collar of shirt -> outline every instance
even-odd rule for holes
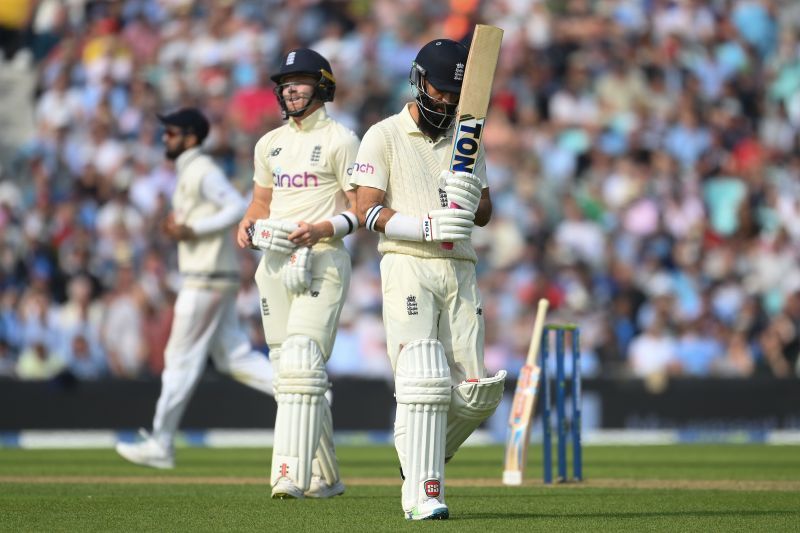
[[[438,144],[444,142],[450,142],[452,138],[453,128],[449,128],[445,134],[435,141],[431,141],[419,128],[417,124],[414,120],[410,112],[411,106],[416,104],[412,102],[407,104],[406,104],[400,114],[400,118],[402,126],[405,132],[410,135],[420,136],[424,137],[427,142],[431,142],[434,144]]]
[[[201,150],[200,147],[193,147],[181,153],[175,161],[175,167],[178,172],[182,172],[192,159],[193,160],[196,156],[200,155]]]
[[[294,130],[299,131],[309,131],[322,126],[327,122],[329,118],[324,105],[299,122],[290,117],[289,121],[289,127]]]

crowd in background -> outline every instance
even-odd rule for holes
[[[551,320],[580,324],[584,370],[587,376],[798,376],[800,330],[800,2],[782,0],[452,0],[443,3],[420,0],[8,0],[0,10],[1,70],[36,73],[29,108],[33,133],[3,159],[0,180],[0,375],[43,380],[66,370],[79,379],[149,377],[160,373],[177,283],[174,245],[158,232],[175,182],[174,169],[165,161],[156,113],[192,104],[207,112],[213,127],[206,145],[242,192],[251,191],[253,146],[260,135],[282,123],[269,76],[284,50],[308,45],[330,59],[338,83],[329,113],[359,134],[411,100],[407,73],[421,45],[441,35],[467,42],[475,23],[490,23],[506,30],[485,139],[494,215],[491,224],[474,232],[486,324],[486,364],[490,374],[503,367],[514,376],[524,361],[538,298],[551,300]],[[346,239],[354,261],[352,285],[329,368],[331,374],[392,377],[385,352],[375,235],[362,230]],[[259,255],[244,250],[239,307],[255,343],[263,347],[257,290],[252,279]]]

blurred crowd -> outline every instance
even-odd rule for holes
[[[251,187],[253,146],[260,135],[282,123],[269,76],[285,49],[307,45],[330,59],[337,81],[336,99],[328,112],[360,135],[411,99],[407,73],[419,47],[437,36],[468,41],[475,23],[494,24],[506,30],[485,139],[494,214],[491,224],[474,233],[486,323],[486,364],[490,373],[505,367],[514,376],[524,361],[538,298],[551,300],[550,321],[580,324],[584,371],[587,376],[797,377],[800,333],[800,2],[789,0],[373,0],[4,0],[0,9],[1,71],[34,76],[29,100],[30,134],[3,153],[0,193],[0,375],[43,380],[66,370],[80,379],[149,377],[160,373],[176,287],[175,246],[158,232],[175,181],[174,170],[164,159],[156,113],[192,104],[207,112],[213,127],[205,148],[220,161],[237,187],[247,194]],[[346,241],[355,261],[351,290],[330,364],[331,374],[390,378],[381,320],[380,284],[375,236],[361,230]],[[244,250],[239,307],[255,344],[265,348],[253,275],[259,256]]]

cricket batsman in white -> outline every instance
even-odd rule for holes
[[[262,322],[276,376],[275,382],[277,411],[271,473],[272,497],[281,499],[310,497],[325,498],[344,493],[345,487],[341,481],[334,449],[331,410],[325,394],[330,388],[325,363],[331,354],[341,310],[349,287],[351,261],[341,239],[358,228],[357,216],[347,207],[355,205],[355,196],[349,182],[359,142],[356,135],[327,115],[324,103],[333,100],[336,84],[329,62],[314,50],[299,48],[288,52],[273,79],[276,83],[275,93],[287,123],[265,134],[255,145],[253,199],[239,225],[237,239],[240,246],[254,246],[265,251],[255,275],[261,298]]]
[[[505,370],[487,378],[484,362],[484,327],[481,298],[477,288],[475,265],[477,257],[470,240],[473,225],[487,225],[492,211],[483,152],[479,152],[473,173],[441,171],[448,167],[453,132],[451,127],[459,98],[468,51],[462,44],[446,39],[438,39],[423,46],[412,65],[410,79],[415,102],[409,103],[398,113],[374,125],[366,132],[357,156],[352,182],[356,187],[357,214],[368,230],[380,233],[383,315],[389,355],[394,372],[396,401],[395,444],[403,472],[402,505],[407,520],[448,519],[450,511],[445,503],[444,466],[467,438],[494,411],[502,398]],[[442,242],[454,242],[451,250],[442,249]],[[461,208],[446,208],[452,202]]]
[[[205,367],[209,352],[217,370],[229,374],[235,379],[267,394],[273,395],[273,373],[271,364],[265,355],[253,350],[239,320],[235,306],[240,274],[238,256],[231,234],[245,208],[246,202],[210,157],[202,152],[200,148],[209,131],[209,122],[198,109],[184,108],[173,113],[158,116],[165,128],[163,136],[166,158],[176,161],[177,181],[172,200],[173,213],[165,220],[163,231],[178,243],[178,268],[183,280],[174,307],[174,317],[164,356],[165,366],[162,375],[162,387],[155,411],[152,435],[142,431],[144,440],[134,443],[117,443],[116,450],[122,457],[137,464],[163,469],[174,468],[174,439],[179,423]]]

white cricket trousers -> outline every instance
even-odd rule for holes
[[[381,260],[380,265],[383,295],[383,317],[387,339],[387,350],[393,369],[397,368],[397,359],[402,347],[411,342],[423,339],[438,339],[443,345],[450,369],[452,384],[456,385],[467,379],[484,378],[486,374],[484,363],[484,336],[483,304],[477,285],[475,267],[470,261],[444,258],[423,258],[397,253],[386,253]]]
[[[162,389],[157,404],[153,424],[153,435],[164,447],[171,447],[182,416],[206,365],[206,358],[210,354],[217,370],[229,374],[235,379],[267,394],[273,395],[273,375],[271,366],[266,356],[252,349],[248,338],[241,326],[235,307],[236,293],[235,289],[226,290],[190,287],[180,289],[175,303],[173,323],[164,356],[165,366],[162,375]]]

